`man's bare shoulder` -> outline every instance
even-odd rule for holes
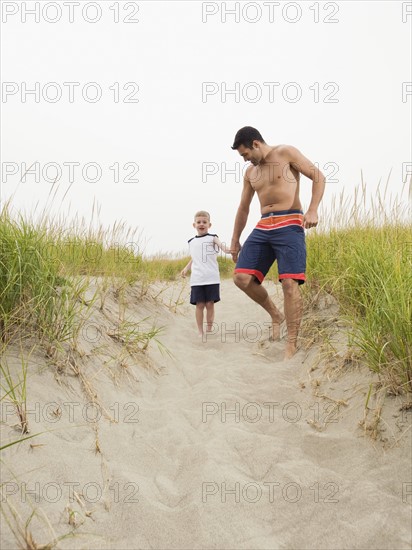
[[[291,145],[285,144],[281,144],[274,147],[274,151],[277,155],[286,156],[292,156],[298,152],[297,148]]]
[[[244,174],[245,180],[248,180],[250,182],[251,177],[254,167],[251,163],[246,169]]]

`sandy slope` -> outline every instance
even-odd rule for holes
[[[268,344],[265,312],[240,292],[229,280],[222,284],[222,302],[216,305],[216,332],[204,341],[196,335],[193,306],[188,305],[189,285],[180,282],[163,291],[162,284],[150,292],[158,298],[139,300],[133,292],[129,293],[125,318],[139,320],[149,315],[165,328],[160,340],[173,354],[173,358],[161,354],[152,343],[146,368],[136,364],[107,333],[120,314],[115,296],[109,294],[102,314],[96,309],[82,338],[83,357],[72,358],[81,374],[76,375],[68,363],[59,375],[40,355],[32,354],[29,392],[31,432],[54,430],[3,452],[2,483],[7,499],[26,520],[32,507],[38,511],[30,526],[37,544],[45,544],[57,536],[74,531],[77,535],[59,542],[61,548],[291,549],[406,549],[411,547],[411,413],[398,411],[403,400],[399,397],[385,401],[386,427],[382,441],[372,441],[357,424],[362,418],[369,377],[365,370],[347,367],[347,372],[336,377],[330,368],[326,375],[312,368],[317,350],[300,351],[292,361],[282,362],[283,344]],[[14,436],[10,427],[16,420],[8,410],[2,414],[4,437]],[[2,548],[17,547],[2,518]],[[99,422],[91,422],[97,409],[89,404],[94,393],[102,408]],[[265,283],[280,306],[282,301],[276,285]],[[40,519],[44,513],[53,530]],[[174,308],[174,301],[182,299],[184,304]],[[26,497],[25,488],[34,491]]]

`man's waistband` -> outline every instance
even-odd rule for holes
[[[272,212],[266,213],[268,214],[263,214],[256,226],[257,229],[268,230],[278,229],[284,227],[295,225],[303,227],[303,211],[298,209],[291,209],[293,210],[288,210]]]
[[[303,216],[303,211],[299,209],[290,209],[292,210],[287,210],[271,212],[264,214],[262,214],[262,218],[268,217],[272,217],[280,215],[283,216],[283,215],[296,214],[302,214]]]

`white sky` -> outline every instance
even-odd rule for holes
[[[349,197],[360,182],[361,169],[369,191],[374,195],[380,178],[385,182],[391,169],[390,189],[399,193],[411,162],[411,107],[412,103],[411,46],[412,3],[395,1],[285,2],[203,2],[199,1],[79,2],[38,2],[39,20],[24,11],[35,9],[36,2],[2,2],[2,202],[13,194],[14,210],[30,212],[45,205],[52,185],[41,174],[46,163],[58,163],[62,171],[59,194],[50,210],[91,217],[94,198],[100,206],[100,222],[107,227],[120,220],[144,233],[146,253],[187,251],[187,240],[193,235],[192,220],[195,210],[206,209],[212,214],[213,229],[224,242],[229,242],[242,187],[241,178],[222,172],[222,165],[241,174],[244,161],[230,148],[236,131],[245,124],[257,127],[269,145],[285,143],[294,145],[331,177],[334,165],[338,170],[325,192],[324,205],[344,189]],[[94,162],[101,166],[101,181],[86,182],[81,172],[85,164]],[[93,104],[82,97],[82,88],[92,81],[99,85],[103,96]],[[259,217],[258,197],[254,198],[243,241]],[[306,207],[310,201],[311,181],[302,177],[301,199]],[[39,162],[40,181],[30,174],[20,183],[24,168]],[[67,162],[81,163],[74,170],[74,182],[61,206],[61,199],[70,184]],[[126,163],[136,163],[138,182],[122,181],[134,168],[122,169]],[[40,98],[24,94],[24,88],[33,89],[38,81]],[[238,82],[240,97],[222,94],[223,88],[234,89]],[[72,103],[69,99],[69,87],[64,82],[78,82]],[[205,82],[218,93],[201,96]],[[92,24],[84,18],[95,19],[98,5],[102,14],[100,20]],[[53,103],[43,98],[52,99],[58,89],[63,93],[60,100]],[[114,182],[114,164],[119,163],[119,182]],[[224,10],[238,9],[239,21]],[[131,94],[139,102],[125,103],[124,98]],[[51,24],[47,19],[56,19],[60,8],[61,20]],[[297,89],[302,94],[299,101],[293,102]],[[113,101],[118,82],[119,102]],[[51,166],[47,175],[52,179],[56,173]],[[59,88],[47,87],[48,82],[57,82]],[[95,173],[91,167],[86,176],[92,178]],[[126,17],[139,21],[125,24]],[[124,84],[136,82],[124,91]],[[68,21],[72,9],[73,22]]]

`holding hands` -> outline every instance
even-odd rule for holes
[[[238,258],[239,253],[241,249],[241,246],[239,241],[232,241],[230,249],[230,252],[232,256],[232,260],[236,263]]]

